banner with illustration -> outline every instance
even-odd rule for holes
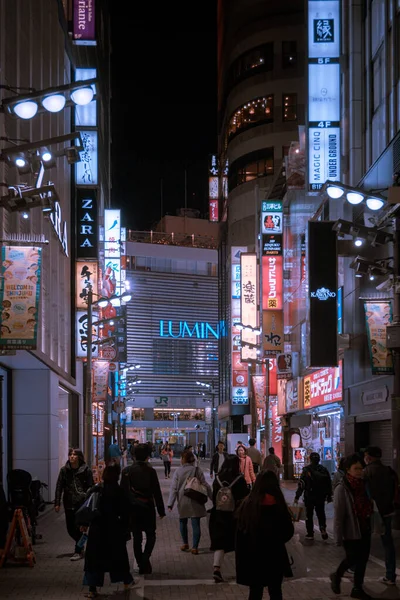
[[[252,375],[253,390],[257,409],[266,409],[266,375]]]
[[[4,350],[31,349],[36,349],[37,343],[37,332],[40,291],[41,257],[41,248],[35,247],[3,246],[1,252],[2,257],[0,291],[1,315],[0,349]]]
[[[392,306],[390,301],[364,301],[367,334],[372,373],[375,374],[393,374],[394,370],[393,363],[393,357],[391,352],[386,345],[386,327],[392,320]]]
[[[98,402],[105,401],[107,397],[108,379],[110,362],[103,360],[97,360],[92,362],[93,389],[93,401]]]

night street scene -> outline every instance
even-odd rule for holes
[[[138,600],[400,600],[400,361],[400,0],[203,0],[191,3],[102,0],[0,0],[0,600],[76,600],[86,598]]]

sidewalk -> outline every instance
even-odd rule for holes
[[[130,600],[201,600],[205,599],[228,600],[247,600],[248,589],[235,584],[234,554],[227,555],[223,571],[227,583],[215,584],[212,579],[212,554],[209,550],[209,539],[206,521],[202,520],[202,537],[199,557],[179,551],[181,544],[177,511],[175,510],[163,520],[158,522],[157,543],[152,559],[153,575],[144,577],[134,574],[137,583],[134,589],[125,595],[120,586],[107,586],[100,590],[103,598],[123,597]],[[83,593],[88,590],[82,586],[83,561],[70,562],[69,558],[74,547],[66,532],[64,515],[50,511],[40,518],[38,530],[44,537],[35,547],[38,562],[33,569],[7,564],[0,572],[0,598],[20,600],[58,600],[83,598]],[[335,546],[332,540],[323,542],[316,538],[314,544],[304,548],[309,570],[307,579],[284,583],[284,597],[288,600],[326,600],[335,597],[329,587],[329,574],[343,557],[343,551]],[[373,597],[394,600],[399,598],[398,588],[387,588],[376,581],[384,573],[383,568],[370,561],[367,572],[366,587]],[[164,479],[163,468],[154,459],[152,463],[158,473],[166,501],[171,481]],[[350,593],[351,581],[346,579],[343,585],[343,595]],[[300,536],[304,536],[304,523],[295,526]],[[132,542],[128,542],[129,554],[132,561]],[[273,545],[273,540],[264,541]]]

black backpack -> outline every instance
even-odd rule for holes
[[[308,468],[308,491],[312,494],[316,496],[322,496],[326,495],[330,492],[331,486],[331,478],[326,468],[319,465],[314,469]]]

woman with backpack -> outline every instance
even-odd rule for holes
[[[285,545],[293,536],[294,528],[290,514],[276,475],[270,471],[262,471],[258,476],[250,494],[241,504],[237,513],[238,518],[236,542],[236,580],[238,584],[250,587],[249,600],[262,600],[264,588],[267,587],[271,600],[282,600],[282,585],[283,577],[291,574],[289,560]]]
[[[235,548],[236,522],[234,514],[236,509],[241,501],[250,493],[243,475],[240,472],[240,462],[238,456],[234,455],[227,455],[224,461],[221,471],[217,474],[213,484],[213,507],[210,514],[209,529],[211,544],[211,550],[214,551],[214,567],[213,578],[216,583],[224,581],[221,572],[222,565],[224,560],[225,553],[232,552]]]
[[[173,456],[173,451],[169,443],[166,443],[161,452],[161,457],[163,461],[165,473],[165,479],[170,478],[171,469],[171,465]]]

